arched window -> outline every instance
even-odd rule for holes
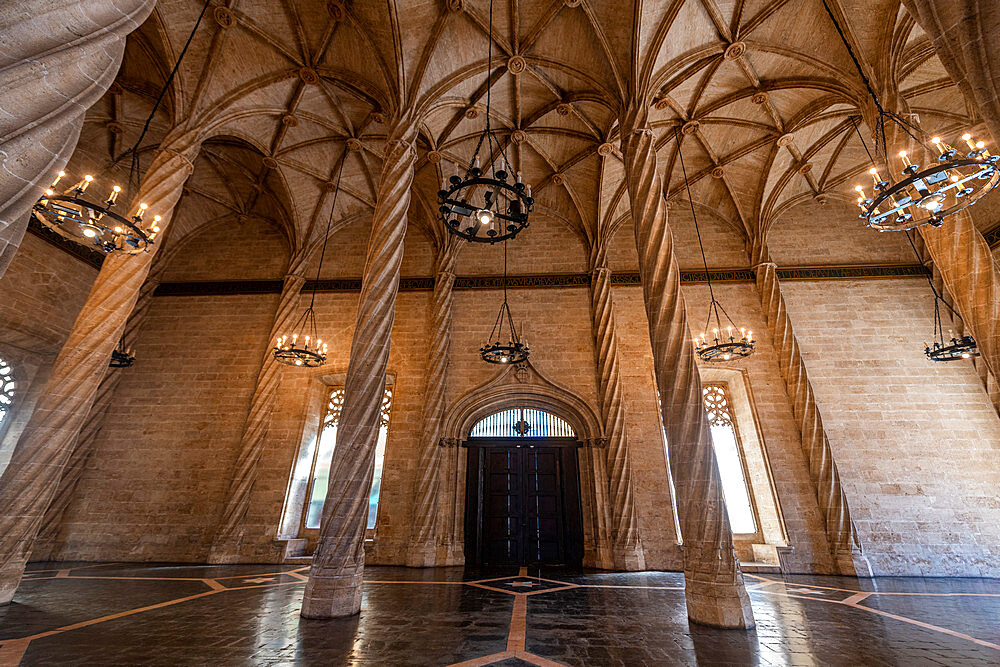
[[[490,437],[501,438],[524,437],[575,437],[575,432],[568,422],[558,416],[541,410],[526,408],[512,408],[488,416],[476,423],[470,433],[470,437]]]
[[[757,532],[757,524],[747,480],[744,457],[736,430],[730,402],[725,387],[719,384],[706,384],[703,388],[704,402],[710,425],[714,449],[723,489],[723,493],[730,521],[732,532],[736,534],[749,534]]]
[[[0,358],[0,428],[3,427],[12,407],[14,399],[16,386],[15,378],[12,367],[2,358]]]
[[[320,425],[317,446],[315,447],[306,504],[303,513],[302,527],[306,529],[318,529],[329,485],[331,466],[344,397],[344,387],[336,387],[331,389],[326,409]],[[367,528],[371,529],[375,527],[392,398],[392,387],[386,387],[381,407],[378,439],[376,447],[374,472],[369,501]]]

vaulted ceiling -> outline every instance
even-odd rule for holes
[[[534,186],[540,223],[572,230],[586,253],[629,224],[618,128],[618,115],[633,99],[649,105],[669,200],[683,201],[687,197],[675,138],[679,136],[696,206],[747,243],[797,210],[814,211],[818,201],[849,200],[856,176],[869,165],[859,136],[871,136],[864,124],[855,129],[865,97],[863,84],[820,0],[493,0],[493,32],[489,33],[490,0],[229,0],[209,7],[143,145],[150,148],[176,123],[202,128],[209,137],[187,189],[169,243],[224,217],[264,216],[282,229],[294,254],[317,246],[329,214],[329,185],[342,159],[347,161],[335,218],[337,227],[368,217],[373,206],[388,122],[400,113],[415,113],[420,129],[411,225],[439,244],[443,235],[434,220],[438,183],[470,158],[483,125],[487,101],[509,159]],[[926,130],[945,133],[970,124],[962,95],[946,75],[926,37],[894,0],[827,0],[871,78],[902,112],[915,113]],[[108,169],[112,159],[133,142],[202,8],[201,0],[161,0],[149,21],[130,37],[123,68],[113,89],[90,113],[74,162]],[[837,204],[831,225],[861,225],[850,208]]]

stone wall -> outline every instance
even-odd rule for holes
[[[6,423],[0,426],[0,473],[6,467],[18,437],[28,421],[39,392],[44,386],[55,358],[61,348],[97,274],[97,269],[56,248],[31,233],[25,235],[18,252],[0,282],[0,355],[13,365],[17,383],[15,403]]]
[[[878,573],[997,575],[1000,511],[994,498],[1000,477],[1000,423],[969,364],[931,366],[919,349],[930,330],[930,299],[924,282],[910,279],[782,283],[864,548]],[[223,502],[278,295],[155,297],[135,350],[140,362],[124,373],[115,403],[67,516],[65,559],[201,561],[206,557]],[[791,551],[784,556],[787,569],[796,572],[829,572],[828,548],[790,405],[752,282],[716,285],[716,293],[739,324],[757,332],[757,354],[740,365],[747,372]],[[327,365],[318,370],[286,369],[246,522],[244,555],[247,560],[280,561],[285,543],[276,540],[292,467],[302,443],[314,437],[324,388],[321,376],[345,373],[358,294],[320,293],[316,313],[331,350]],[[636,285],[614,287],[636,510],[648,568],[675,569],[680,565],[641,291]],[[394,397],[378,522],[368,562],[402,563],[409,534],[417,466],[430,290],[400,293],[388,373],[394,378]],[[511,308],[530,346],[536,370],[596,408],[596,377],[587,287],[510,289]],[[54,356],[95,271],[31,236],[1,285],[18,298],[4,302],[3,342],[27,336]],[[451,404],[494,376],[494,371],[477,357],[503,297],[499,289],[464,289],[456,291],[447,401]],[[235,279],[250,261],[259,278],[277,278],[284,269],[275,262],[264,266],[247,257],[221,257],[215,244],[201,243],[203,258],[167,268],[174,279]],[[461,517],[465,492],[458,474],[444,483],[439,510],[444,524]],[[700,331],[706,313],[707,285],[684,286],[693,326]],[[426,275],[427,238],[412,232],[407,274]],[[331,257],[330,276],[356,277],[357,254],[340,250]],[[285,249],[275,231],[247,229],[248,248]],[[500,247],[463,250],[462,264],[483,272]],[[513,270],[528,274],[547,269],[540,258],[528,262],[517,256]],[[364,224],[336,236],[361,249]],[[718,262],[740,257],[734,245],[717,248]],[[448,465],[461,467],[465,450],[449,453]],[[616,244],[620,263],[628,262],[628,244]],[[27,407],[18,407],[13,427],[27,419]],[[51,318],[50,303],[61,305]]]
[[[883,280],[879,281],[789,282],[782,284],[788,306],[863,545],[877,574],[1000,576],[1000,504],[996,495],[1000,484],[1000,423],[969,361],[933,364],[922,355],[923,342],[931,338],[933,297],[923,280]]]

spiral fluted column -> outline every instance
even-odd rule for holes
[[[993,138],[992,152],[1000,141],[1000,5],[990,0],[903,0],[904,6],[930,38],[939,57],[952,79],[958,83],[970,105],[983,120]],[[976,338],[983,361],[994,376],[1000,376],[1000,332],[997,325],[1000,312],[1000,276],[987,244],[966,212],[948,217],[941,228],[920,227],[920,232],[928,251],[970,332]]]
[[[946,218],[943,226],[936,229],[927,225],[918,228],[926,249],[940,273],[941,279],[954,301],[955,308],[961,315],[968,331],[975,338],[983,361],[994,376],[1000,377],[1000,273],[987,243],[975,226],[968,212],[963,211]]]
[[[344,401],[330,473],[329,488],[323,511],[319,538],[303,599],[301,615],[308,618],[327,618],[353,615],[360,611],[364,562],[364,539],[379,422],[379,412],[384,390],[390,343],[413,177],[415,157],[413,142],[416,126],[407,121],[395,130],[388,142],[378,188],[345,384]]]
[[[652,132],[643,106],[632,109],[622,124],[622,147],[625,158],[625,174],[628,187],[656,377],[675,484],[681,524],[687,610],[691,621],[719,627],[753,628],[753,614],[733,548],[732,537],[703,401],[702,388],[684,303],[672,236],[668,222]]]
[[[225,507],[208,558],[209,563],[231,563],[240,562],[245,519],[254,486],[258,477],[259,462],[267,444],[266,440],[278,394],[280,379],[280,365],[275,361],[270,343],[282,332],[287,332],[299,314],[298,309],[300,293],[305,281],[303,275],[289,274],[285,279],[259,372],[244,428],[232,478],[227,491]]]
[[[63,545],[59,538],[63,518],[74,496],[75,492],[105,421],[109,409],[123,373],[122,369],[109,368],[100,382],[93,402],[81,429],[75,445],[65,467],[56,492],[45,514],[31,554],[31,560],[51,560],[57,557]],[[134,309],[126,322],[123,337],[126,347],[133,347],[152,303],[152,298],[160,280],[151,276],[142,286]]]
[[[31,208],[44,189],[66,163],[76,146],[86,111],[105,93],[117,74],[122,60],[126,36],[146,20],[156,0],[20,0],[12,4],[0,3],[0,102],[0,278],[4,274],[26,230]]]
[[[448,360],[450,345],[454,281],[455,247],[449,238],[447,245],[438,258],[434,289],[430,327],[427,333],[428,351],[427,370],[422,419],[421,450],[418,466],[411,533],[406,564],[413,567],[425,567],[440,564],[437,545],[437,523],[441,468],[446,451],[439,444],[441,426],[444,415]]]
[[[1000,5],[994,0],[903,0],[903,5],[930,38],[937,54],[951,78],[961,86],[966,98],[986,124],[995,142],[1000,143]]]
[[[645,569],[645,560],[639,537],[638,524],[635,511],[626,427],[623,391],[619,370],[618,350],[611,292],[611,271],[603,262],[591,272],[591,309],[598,379],[599,401],[607,442],[605,450],[611,520],[612,554],[615,568],[633,571]]]
[[[155,244],[150,252],[127,256],[114,255],[107,257],[53,367],[50,377],[16,446],[10,463],[0,480],[0,604],[7,604],[14,594],[44,515],[57,489],[65,467],[106,370],[109,358],[134,307],[156,249]],[[142,182],[139,194],[129,211],[135,210],[139,201],[147,202],[150,210],[162,215],[161,228],[165,228],[192,167],[192,160],[199,147],[191,135],[176,135],[159,150]]]
[[[762,246],[756,253],[756,281],[768,327],[779,362],[779,366],[800,432],[802,449],[809,469],[810,479],[815,490],[818,506],[824,518],[824,525],[834,567],[839,575],[872,577],[870,566],[862,553],[850,513],[847,499],[841,485],[839,474],[830,443],[823,426],[822,419],[785,303],[781,291],[775,264],[770,261],[766,248]]]

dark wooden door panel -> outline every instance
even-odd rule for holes
[[[582,551],[582,538],[580,534],[579,497],[575,448],[563,446],[547,446],[540,440],[531,445],[505,442],[470,444],[466,511],[467,556],[472,563],[495,565],[562,564],[578,562]]]

